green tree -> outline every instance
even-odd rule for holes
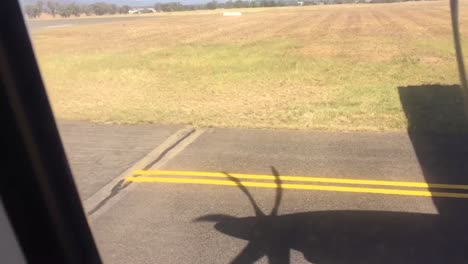
[[[234,5],[235,8],[242,8],[243,6],[243,1],[241,0],[236,0],[233,5]]]
[[[162,5],[161,3],[157,3],[154,5],[154,9],[158,12],[163,12]]]
[[[90,5],[82,4],[81,6],[80,4],[80,9],[81,13],[86,14],[84,15],[89,16],[93,14],[94,14],[92,7]]]
[[[229,8],[227,9],[232,8],[234,7],[234,2],[233,4],[232,0],[229,0],[224,3],[224,8]]]
[[[68,18],[69,17],[72,15],[72,11],[68,4],[62,4],[64,5],[59,5],[57,10],[57,14],[61,16],[62,17]]]
[[[116,14],[118,10],[117,6],[114,4],[108,4],[108,13],[111,14]]]
[[[46,3],[49,13],[54,17],[56,16],[58,7],[58,3],[54,1],[47,1],[47,3]]]
[[[212,10],[216,9],[218,4],[217,1],[213,0],[212,1],[207,3],[206,6],[207,9]]]
[[[42,1],[39,1],[34,4],[25,5],[24,8],[24,10],[26,14],[29,18],[34,18],[38,17],[42,14],[43,10],[43,5]]]
[[[124,6],[120,6],[118,9],[118,12],[121,14],[128,14],[130,9],[131,8],[127,5],[122,5]]]
[[[149,9],[145,8],[139,12],[143,13],[142,14],[154,13],[153,12],[153,11]]]
[[[26,14],[29,18],[33,18],[37,17],[37,14],[35,5],[29,5],[29,4],[24,6],[24,10]]]
[[[107,4],[103,2],[98,2],[93,4],[92,3],[91,7],[95,15],[103,15],[107,13],[109,13],[109,9],[108,4]]]
[[[79,17],[81,13],[81,7],[74,3],[70,3],[72,4],[68,4],[68,7],[69,11],[71,14],[72,15]]]
[[[44,6],[42,1],[37,1],[36,3],[37,13],[38,11],[38,16],[40,16],[44,10],[43,7]]]

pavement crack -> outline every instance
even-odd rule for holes
[[[197,130],[193,129],[187,133],[178,140],[171,145],[162,152],[161,153],[155,160],[144,167],[143,170],[146,170],[154,166],[155,165],[165,157],[169,152],[170,151],[180,144],[181,142],[185,140],[190,136]]]
[[[132,182],[127,182],[123,179],[122,179],[113,187],[109,195],[96,205],[93,209],[88,212],[88,215],[91,215],[97,211],[104,205],[106,204],[106,202],[116,195],[122,190],[129,186],[131,183]]]

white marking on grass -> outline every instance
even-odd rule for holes
[[[242,16],[242,13],[240,12],[225,12],[224,11],[223,16]]]
[[[74,25],[70,24],[61,24],[59,25],[48,26],[45,28],[55,28],[70,27]]]

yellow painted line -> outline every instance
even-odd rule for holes
[[[303,184],[280,184],[281,188],[286,189],[308,190],[329,191],[342,192],[363,193],[382,194],[397,195],[412,196],[435,197],[458,198],[468,199],[468,194],[459,193],[441,192],[420,191],[391,189],[371,188],[352,187],[332,186],[313,185]],[[186,178],[176,178],[148,177],[142,176],[138,177],[133,176],[125,178],[125,180],[130,182],[151,183],[157,182],[162,183],[196,184],[211,185],[235,186],[239,185],[237,183],[229,180],[194,179]],[[241,182],[242,185],[248,187],[274,188],[278,187],[276,183],[258,182]]]
[[[418,182],[400,181],[365,180],[361,179],[354,179],[332,178],[318,177],[296,176],[279,176],[280,181],[293,181],[312,182],[329,183],[352,184],[369,185],[388,186],[405,187],[428,188],[458,189],[463,190],[468,190],[468,185],[450,184],[442,184]],[[137,175],[148,175],[171,176],[182,176],[205,177],[227,178],[226,174],[219,172],[208,172],[186,171],[142,170],[137,170],[132,174]],[[246,179],[276,180],[276,177],[271,175],[244,174],[234,173],[229,173],[227,174],[235,178]]]

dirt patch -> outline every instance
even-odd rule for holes
[[[445,61],[441,58],[439,57],[429,56],[425,56],[427,57],[422,57],[418,60],[422,63],[428,65],[438,65],[443,63]]]

